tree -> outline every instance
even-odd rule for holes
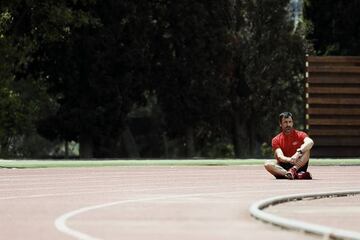
[[[307,38],[314,43],[314,47],[318,55],[360,55],[360,44],[358,40],[360,36],[360,19],[359,15],[360,7],[360,2],[356,0],[347,0],[349,1],[335,0],[327,1],[326,4],[324,2],[313,0],[306,0],[304,6],[304,18],[309,23],[311,31],[309,33]]]
[[[232,93],[230,97],[231,105],[230,112],[233,117],[233,129],[229,130],[234,133],[234,148],[236,157],[253,155],[262,141],[268,142],[277,127],[276,121],[278,113],[285,110],[298,112],[303,108],[302,101],[303,90],[302,77],[306,45],[301,32],[293,30],[293,24],[289,18],[288,6],[289,0],[270,1],[266,0],[257,0],[253,1],[235,1],[235,16],[242,16],[239,18],[233,17],[234,42],[238,45],[234,53],[234,68]]]
[[[93,153],[92,149],[94,144],[98,145],[98,155],[106,155],[106,146],[112,143],[109,148],[114,146],[114,141],[121,131],[126,114],[133,107],[132,99],[141,100],[141,92],[135,90],[142,88],[141,84],[131,82],[142,74],[137,74],[144,66],[143,62],[142,28],[139,24],[149,20],[146,13],[143,18],[136,18],[143,15],[141,7],[137,8],[135,4],[128,2],[118,4],[114,1],[107,1],[96,4],[94,0],[74,1],[63,0],[42,2],[22,1],[5,2],[1,5],[2,13],[1,27],[8,26],[5,32],[6,39],[6,56],[15,58],[10,65],[10,76],[23,86],[33,82],[40,88],[48,90],[54,107],[48,111],[48,116],[38,123],[39,130],[42,134],[50,139],[79,140],[82,146],[82,153],[91,157]],[[30,89],[26,88],[20,96],[26,96]],[[33,124],[39,118],[29,118]],[[131,41],[139,36],[139,42]],[[27,102],[26,106],[30,108],[32,102]],[[137,25],[132,29],[131,24]]]
[[[36,48],[36,45],[29,36],[28,28],[25,23],[29,20],[27,12],[23,11],[26,5],[20,1],[3,1],[0,5],[0,54],[2,57],[0,59],[0,106],[1,110],[0,119],[0,136],[1,148],[0,153],[2,157],[23,157],[25,145],[28,144],[27,140],[30,135],[34,135],[36,131],[34,123],[44,112],[43,110],[48,106],[49,102],[43,83],[40,79],[36,79],[32,74],[26,75],[25,72],[32,60],[31,55]],[[33,155],[41,152],[32,151]]]
[[[201,153],[212,144],[233,135],[236,156],[245,156],[256,150],[250,148],[257,142],[266,141],[276,128],[276,116],[281,109],[298,109],[301,98],[301,75],[304,58],[304,40],[301,32],[292,30],[293,24],[289,21],[286,0],[208,1],[201,0],[176,2],[167,0],[145,1],[86,0],[34,1],[13,0],[1,2],[0,35],[0,52],[4,58],[0,59],[1,91],[0,107],[15,109],[11,114],[0,116],[5,136],[20,135],[25,131],[22,127],[33,129],[36,121],[39,133],[51,140],[79,141],[81,157],[139,157],[129,124],[129,114],[150,99],[160,107],[157,111],[159,121],[166,132],[165,136],[179,141],[181,146],[186,145],[187,156],[191,157]],[[264,126],[270,120],[274,125]]]
[[[223,69],[230,54],[227,46],[228,34],[224,25],[224,10],[229,2],[215,1],[191,1],[187,0],[182,2],[162,1],[156,10],[157,31],[152,42],[154,51],[153,62],[154,79],[153,84],[159,103],[165,115],[165,120],[167,128],[167,134],[171,137],[183,137],[186,148],[186,156],[194,158],[196,151],[196,132],[203,123],[208,122],[217,117],[224,105],[227,88],[227,80],[223,73]]]
[[[84,24],[70,31],[66,41],[54,44],[42,45],[40,51],[42,61],[39,64],[46,73],[52,95],[56,97],[59,107],[55,114],[42,122],[43,128],[42,132],[48,136],[62,137],[67,140],[78,140],[80,144],[80,155],[85,158],[98,157],[115,157],[117,153],[117,143],[122,132],[127,128],[126,117],[135,104],[142,104],[144,100],[144,91],[146,84],[148,67],[147,54],[148,50],[147,33],[151,24],[150,10],[146,1],[137,2],[129,1],[115,1],[110,0],[96,2],[96,4],[75,4],[79,11],[83,12],[87,9],[90,16],[87,21],[94,24]]]

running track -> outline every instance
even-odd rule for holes
[[[299,232],[287,231],[256,220],[251,217],[248,209],[253,202],[266,198],[288,194],[351,190],[360,189],[360,166],[338,167],[310,166],[314,181],[304,181],[275,180],[265,172],[262,166],[238,166],[180,167],[113,167],[79,168],[27,169],[0,169],[0,222],[1,230],[0,239],[23,240],[61,239],[108,240],[122,239],[131,240],[145,239],[164,240],[195,240],[270,239],[285,240],[322,239],[317,237]],[[355,231],[360,231],[360,197],[351,197],[298,202],[281,205],[268,209],[273,213],[288,217],[295,217],[304,220],[310,220],[318,224],[329,225]],[[319,211],[328,206],[327,210]]]

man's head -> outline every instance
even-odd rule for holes
[[[281,128],[285,135],[286,134],[290,134],[293,128],[293,118],[291,113],[289,112],[284,112],[279,115],[279,123]]]

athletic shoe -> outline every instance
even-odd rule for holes
[[[289,169],[285,175],[289,180],[293,180],[297,178],[297,169],[294,167],[293,167]]]
[[[311,180],[312,178],[312,176],[310,172],[306,172],[302,171],[297,174],[298,178],[298,179],[303,180]]]

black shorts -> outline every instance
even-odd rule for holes
[[[285,170],[289,170],[290,168],[294,166],[293,164],[280,162],[279,165],[285,169]],[[299,169],[298,172],[302,171],[306,172],[308,167],[308,161],[304,166]]]

